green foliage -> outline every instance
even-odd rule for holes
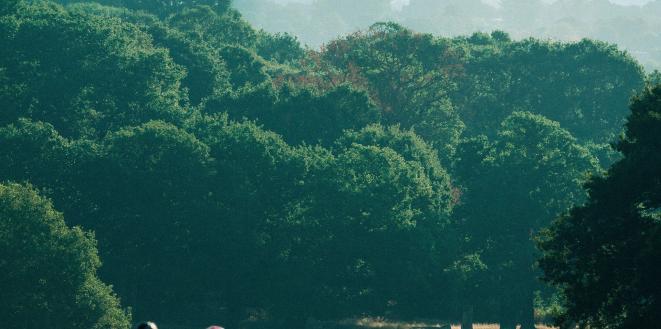
[[[256,33],[248,23],[243,21],[239,13],[233,10],[229,10],[222,12],[215,11],[213,7],[207,6],[195,6],[186,9],[174,15],[168,17],[167,22],[169,25],[188,34],[191,39],[209,43],[216,48],[224,44],[235,45],[241,45],[248,48],[254,48],[257,38]]]
[[[636,100],[627,138],[614,150],[607,144],[619,132],[630,92],[656,80],[655,73],[645,78],[640,65],[613,46],[589,40],[568,44],[531,39],[516,42],[502,30],[453,39],[415,33],[395,23],[380,23],[332,42],[318,51],[302,48],[295,36],[254,30],[227,1],[61,1],[66,7],[46,1],[2,2],[0,20],[0,180],[31,183],[75,224],[95,231],[104,265],[100,272],[138,317],[189,326],[218,321],[233,329],[256,311],[280,328],[303,327],[309,318],[336,319],[360,315],[456,318],[459,310],[474,309],[481,320],[500,318],[504,329],[518,322],[528,329],[533,318],[533,291],[540,290],[545,299],[554,294],[535,280],[533,236],[566,209],[585,201],[584,180],[612,162],[634,163],[626,169],[654,178],[654,161],[646,162],[656,146],[654,101]],[[76,325],[125,328],[127,318],[109,289],[94,277],[99,261],[90,236],[77,229],[56,229],[82,238],[61,255],[85,268],[76,280],[44,281],[67,288],[52,291],[39,284],[10,291],[18,299],[22,290],[40,299],[24,308],[8,304],[0,312],[30,320],[27,311]],[[639,178],[621,198],[642,195],[622,208],[635,207],[645,221],[657,223],[654,185]],[[0,187],[0,196],[37,201],[45,215],[20,217],[27,221],[61,217],[31,189],[12,184]],[[374,13],[387,17],[391,11],[388,0],[343,1],[345,15],[360,20]],[[16,269],[3,272],[12,280],[32,280],[28,265],[45,257],[25,253]],[[462,10],[457,0],[445,5],[429,0],[417,0],[401,11],[426,5],[449,13]],[[655,259],[656,240],[639,238],[641,260]],[[35,248],[60,248],[61,241],[46,243],[25,231]],[[637,308],[640,320],[656,304],[650,302]],[[658,269],[636,264],[653,274],[641,276],[640,282],[649,282]],[[480,0],[465,1],[475,12],[485,9]],[[318,0],[318,7],[330,11],[338,2]],[[564,293],[579,304],[592,296]],[[76,309],[87,315],[86,320],[68,320]],[[536,305],[548,314],[558,303]],[[593,179],[592,191],[609,179]],[[0,225],[0,234],[20,228]],[[524,5],[507,1],[508,11]],[[9,247],[23,242],[4,240]]]
[[[577,323],[594,327],[611,328],[625,328],[654,326],[659,320],[658,312],[660,291],[655,281],[659,274],[659,234],[660,228],[658,215],[659,199],[659,139],[658,135],[661,109],[661,86],[647,89],[633,100],[626,128],[626,134],[617,145],[617,149],[623,154],[623,158],[612,166],[604,177],[595,177],[586,185],[589,195],[588,201],[583,205],[573,208],[569,213],[555,221],[542,237],[540,246],[544,253],[540,263],[545,275],[545,279],[559,287],[564,292],[566,310],[560,320],[561,323]]]
[[[264,73],[264,62],[249,50],[241,46],[229,45],[224,45],[219,50],[219,54],[225,61],[230,73],[230,82],[234,89],[239,89],[241,93],[245,91],[240,89],[250,89],[268,81],[269,79],[268,75]]]
[[[483,156],[481,163],[475,169],[462,172],[463,162],[459,166],[459,171],[464,182],[476,181],[480,185],[490,183],[483,181],[493,174],[499,183],[489,187],[500,190],[507,185],[508,193],[520,194],[520,197],[528,199],[527,205],[536,207],[537,214],[528,219],[542,222],[528,222],[533,229],[540,229],[542,223],[580,200],[582,195],[581,182],[588,178],[587,174],[597,172],[599,167],[594,157],[565,130],[557,123],[538,115],[527,112],[515,112],[503,121],[493,144],[485,146],[491,148],[486,152],[469,144],[466,145]],[[500,194],[504,199],[517,199],[507,196]],[[482,189],[475,187],[470,187],[474,190]],[[471,160],[465,157],[462,161]],[[520,173],[515,176],[509,173]],[[479,193],[490,193],[484,190]],[[470,167],[472,161],[467,163]]]
[[[156,118],[175,122],[181,119],[180,105],[182,94],[179,87],[183,72],[170,58],[165,50],[153,47],[150,38],[133,25],[124,23],[117,19],[109,19],[72,13],[55,4],[47,3],[21,6],[15,16],[1,19],[0,28],[9,32],[0,36],[0,67],[4,77],[9,84],[1,89],[0,102],[4,114],[0,123],[7,124],[22,116],[50,123],[64,136],[96,136],[104,134],[107,130]]]
[[[557,319],[560,318],[565,309],[563,305],[563,299],[558,292],[554,294],[545,298],[538,290],[535,295],[534,306],[535,304],[535,316],[538,321],[544,323],[550,324]]]
[[[587,174],[596,172],[600,169],[593,156],[573,138],[569,132],[561,128],[559,123],[552,121],[541,116],[525,112],[515,112],[502,123],[497,139],[495,164],[499,166],[508,166],[509,172],[524,172],[519,170],[526,170],[526,174],[538,179],[523,180],[519,177],[511,177],[520,183],[514,186],[522,186],[529,197],[540,202],[540,209],[551,216],[566,209],[574,202],[579,202],[583,193],[579,185],[587,178]],[[550,179],[544,179],[545,175],[550,175]],[[549,201],[540,201],[545,199]]]
[[[464,184],[465,191],[462,197],[463,203],[455,214],[467,243],[466,249],[480,251],[482,259],[490,269],[489,274],[492,286],[498,288],[491,292],[492,296],[500,300],[501,307],[500,316],[504,324],[520,317],[525,321],[532,321],[532,293],[536,288],[534,267],[535,251],[532,237],[556,216],[572,205],[581,202],[584,198],[582,183],[588,178],[588,174],[600,170],[596,159],[556,122],[528,112],[515,112],[503,121],[494,141],[490,143],[484,138],[477,138],[462,144],[458,153],[460,160],[455,171],[459,180]],[[518,316],[516,311],[524,311],[523,315]]]
[[[275,300],[285,308],[299,300],[281,300],[285,295],[276,294],[282,284],[303,280],[307,277],[307,273],[292,272],[289,266],[285,276],[280,277],[284,264],[283,256],[288,253],[290,240],[300,237],[290,221],[299,208],[300,201],[305,194],[306,174],[311,162],[316,162],[314,158],[308,159],[306,153],[293,149],[274,133],[263,130],[251,122],[229,123],[220,117],[202,117],[195,121],[191,129],[210,147],[210,155],[215,159],[214,168],[215,175],[212,179],[210,188],[216,208],[212,220],[217,221],[216,230],[211,230],[208,224],[199,228],[204,230],[199,238],[209,244],[222,237],[222,248],[216,253],[201,252],[201,257],[208,257],[213,266],[205,271],[212,281],[207,287],[217,287],[228,308],[227,324],[234,325],[244,318],[243,310],[249,306],[270,307]],[[288,314],[282,313],[278,318],[286,318]],[[313,237],[305,232],[305,240]],[[304,323],[299,321],[293,325],[300,325]]]
[[[463,125],[446,94],[454,88],[450,79],[453,73],[452,66],[455,60],[449,45],[428,35],[416,34],[394,23],[381,23],[374,25],[364,33],[357,33],[330,43],[325,49],[323,57],[333,65],[346,73],[346,79],[359,85],[364,85],[382,112],[382,122],[389,125],[398,124],[407,129],[411,129],[435,146],[445,161],[450,157],[463,129]]]
[[[449,210],[455,201],[450,193],[452,189],[449,176],[441,164],[436,151],[421,138],[411,131],[402,131],[397,127],[384,128],[379,125],[371,125],[359,131],[348,131],[340,138],[336,141],[337,147],[346,148],[352,145],[357,144],[368,146],[375,146],[392,149],[400,154],[407,161],[414,163],[419,163],[422,167],[426,175],[430,180],[434,190],[438,195],[439,202]]]
[[[654,71],[648,75],[647,80],[647,85],[650,86],[654,86],[660,84],[661,84],[661,72],[657,70]]]
[[[21,0],[7,0],[0,4],[0,15],[6,15],[13,12],[17,6],[19,4],[23,1]]]
[[[599,161],[602,168],[608,168],[612,164],[619,160],[622,156],[620,152],[611,144],[598,144],[593,142],[589,142],[584,145]]]
[[[172,61],[186,69],[186,74],[181,81],[181,86],[186,89],[190,102],[194,105],[199,104],[204,98],[221,93],[229,89],[229,73],[223,60],[217,50],[204,43],[195,42],[187,37],[184,33],[166,25],[156,17],[149,14],[131,11],[124,8],[105,7],[94,3],[85,3],[68,6],[69,11],[100,16],[104,18],[118,18],[125,22],[133,24],[152,37],[153,42],[156,47],[167,49]]]
[[[32,187],[11,183],[0,185],[0,276],[2,284],[3,297],[0,303],[0,316],[3,320],[3,326],[9,328],[36,328],[46,326],[74,328],[95,328],[128,329],[130,325],[130,317],[119,305],[119,301],[110,288],[97,278],[96,271],[100,264],[93,235],[78,228],[70,228],[65,225],[62,214],[54,210],[49,200],[40,196]]]
[[[300,60],[305,56],[305,52],[301,47],[297,38],[287,33],[280,33],[270,34],[262,30],[257,34],[256,52],[262,57],[268,60],[284,64],[294,64]]]
[[[160,121],[152,121],[140,126],[125,128],[108,136],[103,140],[96,164],[95,181],[87,183],[85,197],[96,207],[96,220],[82,223],[96,231],[102,247],[101,255],[107,264],[103,274],[112,279],[120,293],[135,307],[136,316],[166,311],[178,314],[176,306],[180,293],[197,294],[202,286],[191,284],[198,279],[189,272],[202,271],[204,267],[194,255],[202,250],[196,245],[197,234],[207,222],[210,177],[212,173],[212,160],[207,146],[182,129]],[[211,225],[206,229],[214,230]]]
[[[53,182],[60,176],[66,165],[66,155],[69,142],[58,134],[52,125],[40,122],[33,122],[26,119],[21,119],[17,123],[0,128],[0,159],[2,175],[0,180],[19,181],[29,180],[36,184],[41,185],[47,182]]]
[[[208,113],[227,112],[232,119],[238,120],[245,118],[255,120],[271,130],[280,134],[289,143],[295,145],[305,143],[329,146],[348,129],[360,129],[372,123],[379,122],[381,114],[369,98],[367,94],[348,85],[342,85],[322,93],[311,88],[298,89],[287,84],[277,91],[273,90],[269,85],[262,84],[253,88],[245,89],[238,93],[221,95],[208,100],[205,104],[204,111]]]
[[[596,143],[608,143],[618,135],[626,115],[626,108],[630,97],[643,86],[644,73],[641,67],[627,55],[611,45],[589,40],[568,44],[529,39],[518,42],[502,42],[485,35],[483,41],[477,42],[474,36],[465,40],[472,54],[466,65],[466,75],[453,99],[470,134],[495,134],[501,121],[514,111],[529,111],[557,121],[581,141],[592,141]]]
[[[176,14],[186,10],[191,7],[200,6],[207,6],[215,12],[219,14],[225,13],[230,10],[231,0],[181,0],[177,1],[161,0],[99,0],[98,3],[109,6],[122,7],[137,11],[144,11],[158,16],[162,18],[166,17],[172,14]],[[84,0],[57,0],[64,4],[87,2]]]
[[[292,217],[290,244],[283,256],[286,267],[280,269],[283,276],[276,280],[275,311],[294,319],[304,319],[309,316],[320,318],[348,316],[368,312],[385,312],[388,300],[400,303],[400,310],[409,307],[415,308],[421,296],[433,297],[432,280],[440,274],[444,257],[435,251],[443,248],[444,242],[441,237],[451,206],[447,197],[448,191],[441,188],[449,186],[447,181],[433,181],[418,162],[411,161],[391,148],[353,143],[338,150],[333,157],[323,159],[323,166],[313,166],[306,189],[311,192],[304,198],[305,202]],[[291,277],[292,271],[305,275]]]

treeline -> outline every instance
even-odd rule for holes
[[[591,40],[569,43],[534,40],[513,41],[503,32],[448,38],[416,33],[394,23],[384,23],[331,42],[320,51],[304,50],[293,36],[254,30],[227,1],[103,1],[99,4],[11,0],[0,5],[0,199],[0,321],[11,328],[36,328],[46,325],[73,328],[127,328],[131,319],[156,319],[161,323],[197,325],[221,321],[230,329],[258,319],[273,327],[304,327],[308,319],[338,319],[352,316],[379,315],[402,318],[427,317],[501,322],[502,328],[532,328],[536,318],[625,328],[654,319],[659,293],[652,288],[658,239],[656,142],[661,88],[650,89],[658,75],[646,76],[639,63],[613,45]],[[540,238],[546,279],[560,289],[539,282],[537,234],[563,214]],[[626,133],[615,151],[610,146],[626,124]],[[635,102],[628,122],[630,96],[647,89]],[[620,263],[623,272],[603,267]]]
[[[416,31],[449,36],[467,35],[477,31],[490,31],[497,29],[508,32],[516,39],[531,37],[573,41],[586,37],[615,43],[631,52],[647,69],[661,69],[661,0],[638,1],[643,6],[627,6],[614,3],[609,0],[432,0],[410,0],[406,1],[374,0],[351,1],[343,0],[235,0],[236,5],[248,20],[257,26],[272,32],[289,32],[299,37],[306,44],[315,47],[325,44],[331,40],[359,29],[364,29],[378,21],[395,21]]]

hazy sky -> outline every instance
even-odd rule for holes
[[[642,5],[648,2],[653,1],[651,0],[610,0],[611,2],[623,5]],[[390,0],[394,7],[401,7],[409,3],[410,0]],[[483,2],[491,4],[496,4],[500,1],[498,0],[482,0]],[[547,2],[554,2],[554,0],[544,0]],[[286,0],[280,0],[283,1],[288,1]]]
[[[417,19],[415,15],[424,15],[424,9],[419,8],[401,13],[402,17],[395,13],[389,18],[383,13],[356,15],[347,22],[333,13],[321,20],[293,20],[286,8],[277,13],[254,11],[249,18],[255,25],[272,32],[288,32],[296,35],[303,44],[315,47],[340,36],[368,26],[379,19],[392,19],[420,32],[424,32],[447,36],[468,35],[476,31],[488,32],[498,28],[506,31],[516,39],[530,37],[549,38],[568,41],[575,41],[585,37],[602,40],[613,43],[635,55],[648,68],[661,68],[661,6],[649,8],[655,12],[644,12],[631,8],[610,14],[604,10],[618,11],[616,7],[594,6],[598,11],[590,12],[590,2],[599,3],[606,1],[625,6],[639,6],[656,1],[661,5],[661,0],[561,0],[567,4],[576,3],[586,16],[583,20],[564,10],[571,10],[561,6],[552,10],[557,17],[535,18],[528,22],[522,23],[526,17],[516,18],[508,17],[509,21],[504,20],[497,11],[490,12],[487,7],[484,16],[469,17],[472,13],[459,11],[457,13],[466,17],[452,17],[447,21],[434,21],[434,15]],[[249,3],[272,2],[283,4],[288,3],[311,3],[322,0],[253,0]],[[398,10],[418,0],[379,0],[390,2],[393,9]],[[496,8],[502,0],[479,0]],[[306,8],[296,6],[297,14],[305,13]],[[427,0],[443,4],[450,0]],[[538,0],[549,4],[560,0]],[[336,0],[323,0],[326,5],[332,4]],[[356,4],[366,0],[353,0]],[[530,0],[518,0],[520,4]],[[609,16],[602,19],[600,15]],[[237,4],[242,1],[235,0]]]
[[[610,0],[611,2],[623,5],[641,5],[654,0]],[[391,2],[395,8],[400,8],[408,3],[411,0],[391,0]],[[270,0],[278,3],[299,2],[310,2],[314,0]],[[499,2],[499,0],[482,0],[483,2],[491,4],[495,4]],[[544,0],[550,2],[554,2],[554,0]],[[361,0],[356,0],[359,1]]]
[[[642,5],[648,2],[653,1],[651,0],[611,0],[611,2],[627,5]]]

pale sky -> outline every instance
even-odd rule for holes
[[[610,0],[611,2],[623,5],[641,5],[654,0]],[[391,5],[392,3],[393,8],[400,8],[408,4],[410,0],[391,0]],[[279,3],[298,2],[310,2],[314,0],[270,0]],[[494,5],[500,1],[498,0],[482,0],[483,2]],[[544,0],[549,2],[553,2],[555,0]],[[361,0],[356,0],[359,1]]]
[[[610,0],[611,2],[623,5],[642,5],[653,0]],[[407,5],[411,0],[391,0],[391,4],[393,8],[397,9],[401,9],[402,7]],[[482,0],[482,2],[492,5],[498,5],[499,0]],[[544,0],[547,2],[554,2],[554,0]]]
[[[609,0],[612,2],[625,5],[643,5],[648,2],[650,2],[653,0]]]

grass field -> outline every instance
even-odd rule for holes
[[[380,318],[361,318],[359,319],[349,319],[337,322],[329,322],[313,321],[308,323],[307,329],[426,329],[441,328],[446,326],[448,322],[431,320],[419,321],[410,321],[404,322],[387,320]],[[244,326],[249,329],[261,329],[271,327],[265,323],[259,322],[254,322]],[[474,329],[499,329],[499,324],[474,324]],[[159,328],[166,329],[194,329],[189,326],[163,325],[159,324]],[[556,329],[556,328],[543,325],[537,325],[537,329]],[[460,324],[452,324],[451,329],[460,329]],[[207,326],[198,326],[199,329]]]
[[[499,326],[496,324],[475,324],[473,329],[499,329]],[[537,329],[555,329],[554,327],[550,327],[543,325],[536,325]],[[460,329],[460,325],[452,325],[452,329]]]
[[[387,320],[380,318],[362,318],[360,319],[353,319],[341,321],[338,326],[344,329],[345,328],[356,328],[395,329],[441,328],[449,322],[431,320],[408,322],[400,322]],[[499,329],[499,324],[475,324],[473,329]],[[537,329],[555,329],[555,328],[543,325],[537,325]],[[454,324],[450,327],[453,329],[460,329],[460,324]],[[326,328],[331,328],[324,326],[320,326]]]

